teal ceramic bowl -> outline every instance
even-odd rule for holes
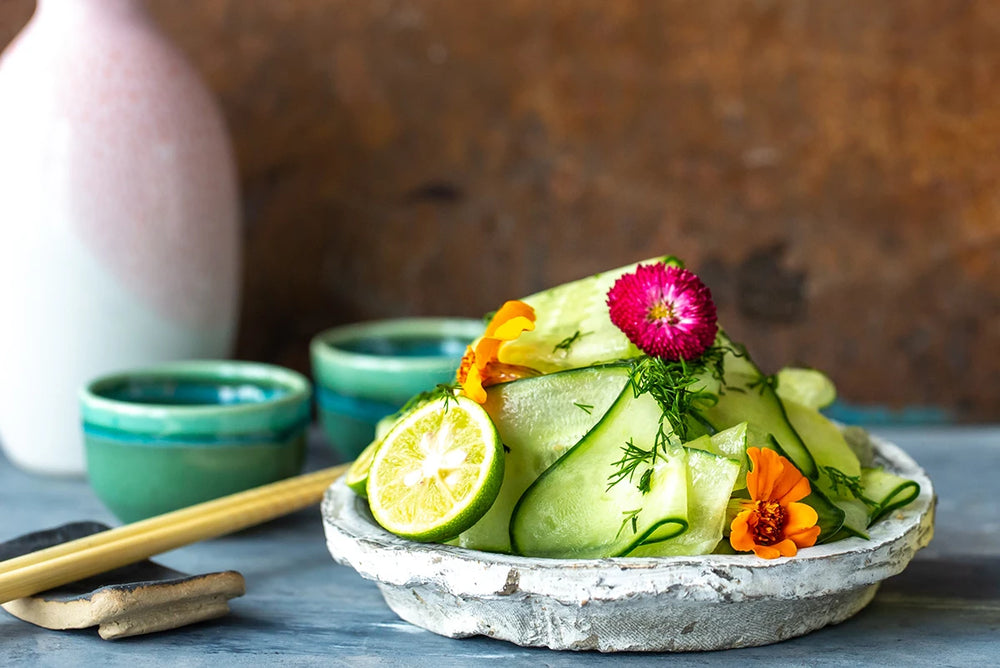
[[[466,347],[485,330],[482,320],[458,318],[405,318],[356,323],[327,330],[314,337],[311,343],[311,357],[319,415],[326,434],[336,453],[345,460],[353,460],[373,438],[377,421],[395,412],[410,398],[439,384],[453,381]]]
[[[228,361],[194,361],[171,363],[100,377],[81,389],[80,399],[89,482],[96,494],[121,521],[131,522],[299,474],[304,463],[306,435],[311,413],[311,385],[303,375],[284,368],[256,363]]]

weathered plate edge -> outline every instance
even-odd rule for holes
[[[879,582],[902,571],[912,558],[933,536],[934,491],[927,474],[899,447],[877,437],[869,436],[879,461],[890,470],[919,482],[921,489],[918,499],[873,526],[870,541],[854,538],[802,550],[796,558],[765,561],[750,555],[582,560],[540,559],[485,553],[452,546],[416,543],[394,536],[373,523],[365,505],[339,480],[327,490],[322,507],[328,546],[336,562],[353,567],[364,577],[377,582],[387,602],[402,618],[450,637],[481,633],[521,644],[547,646],[561,649],[640,650],[715,649],[768,643],[798,635],[852,616],[870,601]],[[782,615],[783,600],[791,616],[825,600],[821,608],[837,604],[827,612],[774,630],[771,634],[725,637],[726,629],[712,629],[711,637],[665,638],[662,619],[653,645],[643,646],[630,639],[625,646],[594,633],[575,639],[558,627],[571,617],[564,608],[592,618],[581,626],[600,626],[604,608],[620,617],[623,597],[635,602],[637,612],[643,601],[654,601],[659,608],[687,609],[687,618],[696,609],[721,612],[719,616],[731,616],[743,604],[753,607],[770,606],[768,614]],[[526,642],[517,626],[498,629],[496,623],[467,616],[492,616],[502,606],[509,614],[512,605],[530,615],[543,615],[551,636],[530,634]],[[456,610],[455,602],[464,602],[466,610]]]

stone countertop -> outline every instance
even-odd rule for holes
[[[46,631],[1,612],[2,664],[42,666],[89,665],[239,666],[268,664],[441,666],[446,665],[661,665],[667,659],[675,665],[897,665],[923,666],[993,664],[1000,650],[1000,521],[991,481],[1000,471],[1000,427],[880,428],[874,432],[903,447],[930,474],[939,498],[935,539],[903,573],[887,581],[867,609],[845,623],[776,645],[713,653],[670,655],[567,653],[524,648],[485,638],[451,640],[402,622],[386,607],[375,585],[333,562],[326,549],[318,507],[237,534],[181,548],[154,558],[167,566],[190,573],[237,569],[247,578],[247,595],[231,601],[232,613],[221,619],[172,631],[111,642],[99,639],[94,628],[80,631]],[[4,514],[0,541],[35,530],[86,519],[118,524],[82,480],[39,477],[19,471],[0,456],[0,506]],[[310,453],[309,468],[318,468],[335,462],[316,434]]]

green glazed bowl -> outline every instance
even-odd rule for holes
[[[101,377],[89,383],[79,392],[89,481],[96,494],[121,521],[131,522],[278,480],[301,472],[311,408],[311,386],[305,376],[284,368],[257,363],[229,361],[194,361],[169,363]]]
[[[452,382],[467,346],[484,332],[485,326],[481,320],[461,318],[403,318],[356,323],[326,330],[313,338],[310,349],[319,415],[326,434],[336,453],[345,460],[353,460],[374,437],[376,424],[380,419],[397,411],[408,399],[441,383]]]

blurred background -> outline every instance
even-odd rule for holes
[[[580,1],[286,0],[148,0],[149,12],[192,62],[220,101],[235,144],[243,195],[245,258],[237,356],[308,370],[308,339],[325,327],[350,321],[408,315],[481,315],[509,299],[592,273],[664,253],[678,255],[712,287],[724,326],[747,344],[766,371],[792,362],[822,368],[833,377],[844,400],[873,419],[1000,421],[1000,4],[945,0],[896,3]],[[1,0],[0,47],[6,46],[34,11],[34,0]]]

